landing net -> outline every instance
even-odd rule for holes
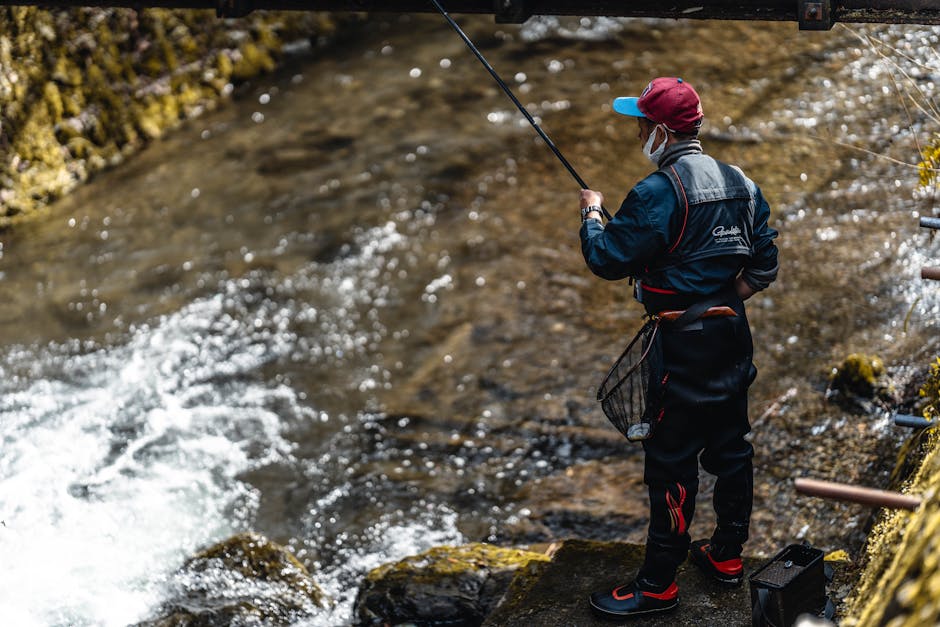
[[[661,399],[659,378],[662,371],[662,353],[656,340],[659,327],[659,319],[651,319],[643,325],[611,368],[597,391],[597,399],[610,422],[630,441],[644,440],[652,436],[654,414],[658,409]]]

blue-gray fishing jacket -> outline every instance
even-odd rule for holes
[[[660,305],[686,304],[728,288],[739,274],[756,291],[764,289],[775,280],[778,268],[776,238],[778,232],[768,226],[770,209],[759,188],[736,167],[722,163],[704,154],[698,140],[676,142],[667,148],[659,163],[659,169],[642,180],[631,190],[613,219],[604,226],[598,220],[586,220],[580,230],[582,253],[591,271],[604,279],[615,280],[633,276],[641,284],[637,296],[651,312]]]

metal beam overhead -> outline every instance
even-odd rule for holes
[[[837,22],[847,22],[940,24],[940,2],[933,0],[675,0],[668,2],[625,0],[448,0],[444,7],[451,13],[492,14],[498,22],[520,23],[534,15],[649,17],[687,19],[760,20],[797,22],[801,29],[826,30]],[[100,7],[214,9],[220,17],[236,17],[255,10],[321,11],[340,12],[409,13],[435,12],[433,5],[426,0],[0,0],[0,6],[22,6],[63,7],[96,6]]]

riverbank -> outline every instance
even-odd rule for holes
[[[0,12],[0,155],[0,228],[40,210],[98,172],[115,165],[187,119],[195,118],[231,96],[234,86],[261,73],[272,71],[287,54],[319,45],[334,36],[340,23],[356,19],[309,12],[283,13],[256,12],[240,19],[218,19],[212,11],[101,9],[48,10],[20,7],[1,7]]]
[[[641,319],[628,287],[589,276],[578,251],[577,190],[446,25],[431,16],[372,17],[345,46],[252,80],[225,106],[190,121],[51,205],[42,218],[5,231],[1,272],[7,297],[0,302],[0,437],[7,444],[0,465],[0,550],[11,567],[0,573],[0,603],[18,624],[129,624],[161,605],[173,573],[203,546],[251,529],[287,547],[336,603],[312,613],[309,625],[350,624],[356,588],[371,569],[442,544],[528,545],[571,537],[642,543],[646,528],[641,452],[607,425],[594,399],[597,382]],[[923,365],[937,354],[937,294],[915,275],[925,259],[940,258],[940,248],[917,227],[917,215],[932,211],[903,166],[844,146],[851,140],[903,160],[913,148],[904,107],[883,90],[878,58],[846,30],[796,36],[790,25],[600,20],[534,21],[522,28],[461,16],[460,21],[586,178],[614,200],[648,169],[635,143],[635,126],[622,124],[608,109],[612,96],[639,92],[653,74],[691,75],[707,106],[703,142],[714,156],[738,164],[761,184],[781,234],[781,280],[749,303],[759,374],[751,393],[757,485],[751,552],[760,560],[801,539],[858,558],[871,510],[794,495],[791,479],[800,475],[886,487],[903,435],[872,407],[843,407],[825,398],[831,371],[853,353],[877,354],[901,399],[923,382]],[[932,31],[876,30],[896,46],[919,45]],[[711,486],[703,480],[693,533],[708,531]],[[228,589],[209,575],[195,583],[216,595]]]
[[[521,549],[482,544],[437,547],[373,569],[357,582],[358,593],[350,623],[361,627],[397,624],[444,624],[468,627],[520,625],[602,625],[606,623],[592,614],[586,600],[593,591],[622,584],[642,565],[643,544],[592,541],[570,536],[565,539]],[[933,593],[938,575],[935,558],[935,535],[940,524],[940,439],[932,429],[916,432],[904,445],[893,474],[893,488],[922,497],[925,503],[914,512],[883,510],[872,514],[875,524],[860,555],[853,559],[844,549],[826,555],[826,587],[810,591],[826,598],[825,615],[846,626],[893,624],[912,627],[940,620],[940,607]],[[156,627],[173,623],[222,625],[257,615],[274,624],[287,626],[321,613],[333,600],[324,599],[315,581],[293,556],[259,536],[250,537],[258,549],[247,559],[236,560],[243,572],[233,590],[222,597],[210,588],[188,589],[182,583],[192,579],[190,563],[208,554],[228,552],[244,544],[244,536],[236,536],[190,559],[173,578],[174,587],[183,589],[156,614],[161,617],[141,624]],[[648,619],[650,625],[751,625],[752,605],[748,583],[733,591],[716,585],[687,563],[677,573],[682,601],[678,610]],[[940,358],[936,360],[917,399],[900,399],[935,420],[940,404]],[[274,593],[250,587],[250,583],[281,579],[279,571],[295,577],[294,571],[302,572],[301,589],[317,590],[314,607],[293,602],[295,582]],[[231,579],[231,563],[205,565],[212,578]],[[745,554],[745,572],[749,576],[767,563]],[[283,563],[296,565],[285,571]],[[790,598],[790,602],[800,603],[806,600]]]
[[[884,510],[880,512],[867,538],[862,560],[864,564],[851,597],[847,603],[843,624],[847,626],[890,625],[898,627],[913,627],[940,622],[940,601],[936,593],[940,578],[940,567],[936,558],[938,535],[940,531],[940,439],[934,427],[917,432],[908,440],[897,463],[894,480],[898,489],[921,498],[923,504],[912,512],[901,510]],[[936,422],[940,413],[940,358],[936,358],[930,369],[930,376],[921,391],[922,415]]]

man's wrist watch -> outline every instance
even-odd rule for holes
[[[581,218],[582,222],[588,219],[588,215],[592,212],[596,212],[601,213],[601,207],[598,205],[591,205],[586,207],[581,208]]]

